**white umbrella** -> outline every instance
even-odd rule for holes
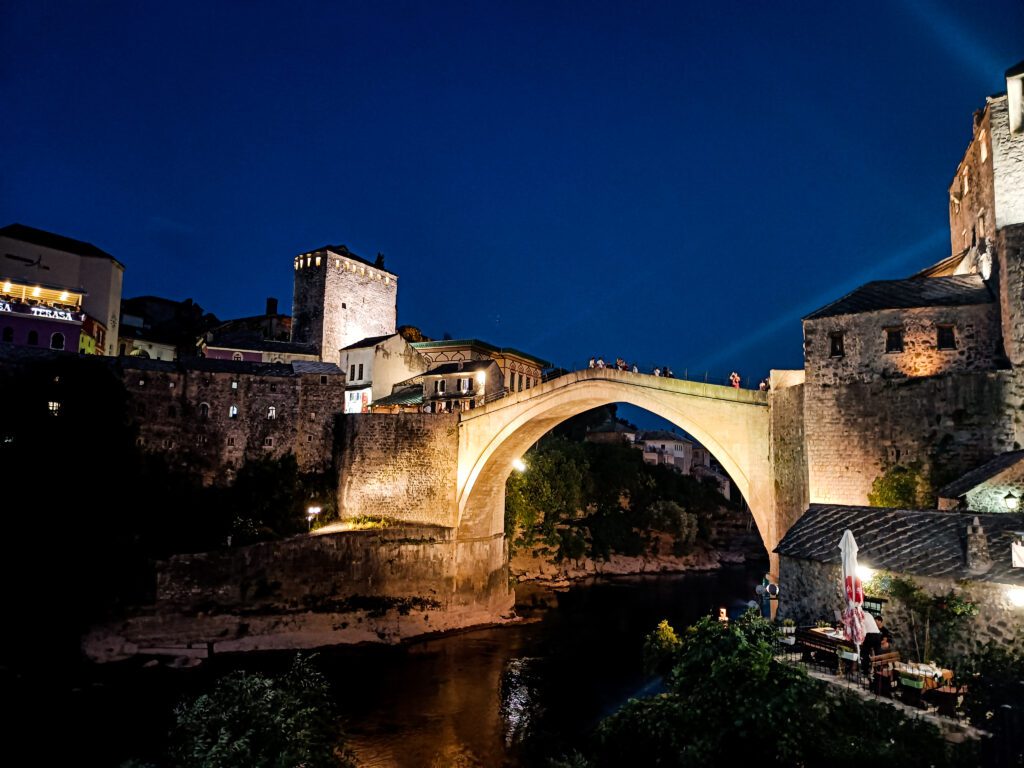
[[[844,628],[844,637],[854,643],[858,651],[865,638],[865,621],[862,607],[863,601],[863,587],[860,579],[857,574],[857,557],[858,547],[851,531],[847,529],[844,533],[839,544],[841,555],[843,586],[846,601],[846,605],[842,613],[842,620]]]

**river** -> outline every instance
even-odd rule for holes
[[[767,562],[758,567],[733,568],[702,574],[619,577],[579,584],[562,593],[520,588],[516,591],[523,623],[459,633],[393,647],[342,647],[318,651],[318,665],[331,681],[359,766],[404,768],[481,766],[528,767],[584,744],[594,726],[630,697],[653,691],[641,672],[642,638],[664,617],[679,629],[723,606],[736,606],[753,598]],[[214,657],[195,669],[142,668],[134,662],[100,670],[90,685],[78,691],[78,724],[83,744],[96,748],[97,764],[116,765],[128,756],[154,756],[171,720],[174,701],[208,687],[217,674],[240,668],[275,672],[286,668],[291,654],[270,653]]]

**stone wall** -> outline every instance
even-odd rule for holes
[[[184,364],[121,359],[121,373],[129,399],[128,408],[138,426],[139,447],[167,455],[171,463],[189,467],[209,482],[230,482],[234,472],[248,460],[266,457],[279,458],[290,452],[295,454],[301,472],[322,471],[331,465],[336,414],[342,410],[345,378],[341,375],[297,374],[287,365],[259,367],[260,372],[196,370]],[[238,409],[235,417],[230,416],[232,405]],[[230,368],[232,363],[222,363],[221,367]]]
[[[773,387],[769,395],[771,412],[770,431],[770,451],[774,496],[775,519],[777,527],[771,540],[765,543],[770,554],[792,524],[806,511],[809,501],[808,472],[804,428],[804,383],[780,389]],[[777,573],[776,555],[771,554],[771,571]]]
[[[156,606],[135,616],[93,628],[83,646],[93,660],[105,661],[141,653],[183,653],[188,649],[202,649],[202,654],[280,648],[304,648],[356,642],[396,642],[416,635],[500,621],[511,614],[514,595],[510,589],[502,535],[469,542],[457,541],[451,528],[409,527],[299,537],[224,551],[176,556],[159,567]]]
[[[804,322],[804,345],[806,380],[809,387],[821,387],[875,379],[929,376],[960,371],[994,370],[1002,359],[1001,337],[998,305],[993,303],[979,305],[886,310],[821,318]],[[901,328],[903,332],[903,352],[886,353],[886,330],[890,328]],[[940,325],[953,325],[956,349],[938,349],[937,330]],[[844,355],[830,356],[830,337],[831,333],[843,333]]]
[[[1016,416],[1007,405],[1020,397],[1013,372],[945,374],[937,377],[851,382],[841,386],[807,384],[805,390],[805,421],[809,492],[811,502],[864,505],[874,479],[891,466],[919,461],[926,471],[935,470],[933,481],[939,487],[1001,453],[1016,448]]]
[[[793,618],[800,626],[811,625],[818,620],[834,621],[834,611],[842,608],[844,603],[840,588],[840,566],[782,556],[780,564],[780,590],[778,618]],[[970,625],[954,652],[960,654],[972,651],[990,640],[1005,642],[1024,630],[1024,609],[1012,606],[1004,586],[976,581],[958,582],[950,579],[912,578],[928,594],[944,594],[953,589],[979,604],[979,614],[970,620]],[[897,649],[907,658],[915,658],[913,644],[907,631],[911,621],[905,607],[897,601],[888,598],[883,608],[887,628],[893,633]]]
[[[994,181],[995,228],[1002,228],[1013,225],[1024,224],[1024,133],[1011,134],[1009,128],[1008,102],[1005,95],[990,99],[987,110],[990,116],[992,144],[992,157]]]
[[[975,113],[972,139],[950,183],[949,192],[949,212],[951,247],[950,254],[957,254],[984,238],[992,236],[996,230],[993,171],[991,108]]]
[[[1014,366],[1024,366],[1024,223],[1001,229],[997,234],[994,243],[1001,310],[1002,333],[1006,355]]]
[[[344,416],[340,453],[339,514],[343,520],[361,516],[389,518],[407,523],[455,527],[456,523],[456,476],[458,461],[458,414],[349,414]]]

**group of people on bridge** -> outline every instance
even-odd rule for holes
[[[635,362],[631,365],[625,360],[617,357],[614,364],[609,364],[600,356],[592,356],[589,361],[588,368],[593,369],[601,369],[610,368],[627,372],[640,373],[639,365]],[[669,378],[674,377],[671,370],[667,365],[663,368],[656,366],[652,369],[651,374],[655,376],[663,376]]]

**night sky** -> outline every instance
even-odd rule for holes
[[[989,94],[1004,91],[1003,71],[1024,57],[1024,3],[917,0],[871,3],[420,2],[302,3],[90,3],[5,0],[0,7],[0,225],[16,221],[94,243],[127,265],[124,294],[191,298],[223,319],[261,313],[269,295],[290,312],[293,254],[337,242],[372,260],[379,250],[400,278],[399,323],[419,325],[430,336],[474,337],[527,351],[568,367],[596,353],[720,380],[734,368],[754,383],[772,368],[801,367],[801,316],[869,280],[904,277],[948,255],[947,186],[971,134],[971,116]]]

